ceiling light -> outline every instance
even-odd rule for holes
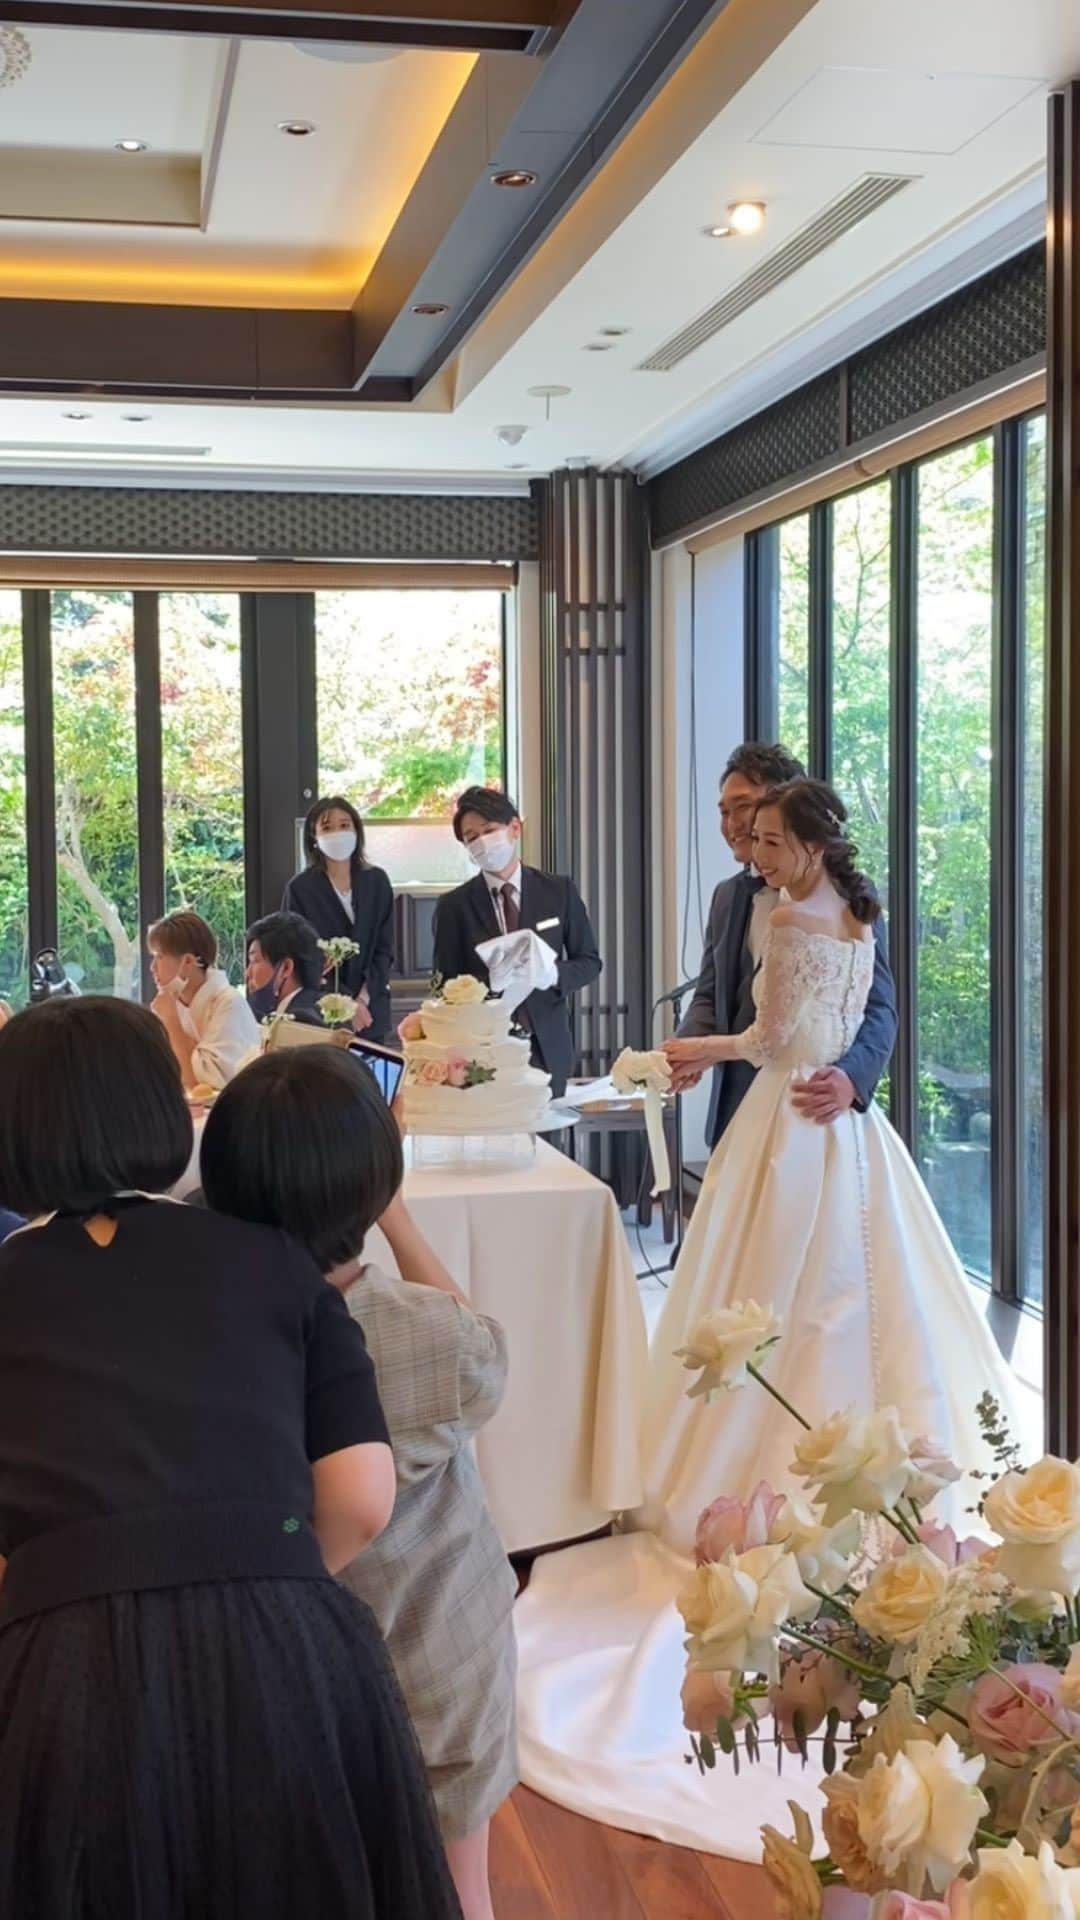
[[[567,397],[573,389],[563,385],[549,384],[530,387],[527,391],[529,397],[548,399]]]
[[[313,122],[299,120],[287,120],[277,123],[277,130],[292,137],[301,138],[313,134],[316,129]]]
[[[707,237],[718,239],[733,236],[735,230],[729,225],[718,225],[709,227],[703,230]]]
[[[521,462],[519,463],[509,463],[506,467],[506,471],[514,472],[527,471],[527,463]]]
[[[148,143],[142,140],[134,138],[125,138],[114,143],[115,150],[125,154],[138,154],[148,151]]]
[[[440,317],[449,311],[448,303],[432,302],[415,303],[411,308],[412,314],[421,317]]]
[[[587,344],[583,350],[595,353],[601,353],[613,350],[613,343],[609,341],[596,341]]]
[[[527,431],[527,426],[514,424],[496,427],[496,436],[505,446],[514,447],[520,444]]]
[[[516,189],[531,187],[537,184],[538,176],[534,171],[519,169],[499,171],[492,176],[492,184],[498,187]]]
[[[71,410],[73,411],[65,411],[62,416],[66,420],[77,422],[85,421],[93,417],[89,412]]]
[[[601,338],[614,339],[626,337],[632,330],[626,326],[605,326],[598,330]]]
[[[149,421],[153,417],[148,413],[125,413],[120,417],[124,422],[131,423],[144,423]]]
[[[763,202],[739,202],[729,206],[728,211],[730,226],[735,233],[741,236],[753,235],[761,231],[765,221],[766,209]]]

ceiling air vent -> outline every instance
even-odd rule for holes
[[[718,301],[638,364],[638,371],[668,372],[776,288],[920,176],[868,173],[728,290]]]

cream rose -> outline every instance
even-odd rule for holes
[[[644,1090],[666,1093],[670,1090],[672,1082],[671,1068],[664,1053],[660,1050],[644,1051],[624,1049],[616,1059],[611,1069],[611,1079],[617,1093],[628,1095]]]
[[[836,1593],[846,1582],[860,1542],[860,1522],[853,1514],[831,1527],[822,1526],[818,1514],[804,1501],[793,1498],[786,1500],[772,1523],[772,1539],[782,1542],[796,1559],[804,1582],[831,1595]]]
[[[701,1376],[689,1390],[689,1397],[707,1397],[723,1388],[733,1390],[747,1384],[747,1366],[761,1349],[779,1335],[781,1323],[772,1310],[751,1299],[706,1315],[694,1328],[685,1347],[674,1351],[687,1370],[701,1370]]]
[[[914,1640],[943,1596],[948,1582],[948,1572],[942,1562],[923,1547],[910,1548],[902,1556],[888,1559],[878,1566],[868,1584],[852,1605],[853,1615],[863,1631],[892,1645],[907,1646]]]
[[[1057,1593],[1072,1599],[1080,1592],[1080,1466],[1048,1455],[1025,1472],[1013,1471],[1004,1475],[988,1493],[983,1511],[987,1523],[1004,1542],[998,1557],[998,1570],[1020,1589]]]
[[[488,997],[488,988],[472,975],[457,976],[441,986],[441,997],[446,1004],[452,1006],[464,1006],[484,1003]]]
[[[721,1563],[701,1565],[676,1600],[688,1631],[687,1651],[693,1666],[709,1671],[765,1673],[771,1681],[778,1677],[777,1633],[786,1620],[807,1617],[815,1612],[820,1602],[803,1586],[796,1561],[779,1546],[765,1546],[738,1556],[729,1552]]]
[[[1043,1842],[1037,1858],[1024,1853],[1019,1841],[1013,1840],[1006,1849],[982,1849],[979,1853],[979,1871],[967,1890],[967,1920],[1073,1920],[1080,1912],[1080,1869],[1063,1869],[1056,1863],[1050,1843]]]
[[[890,1761],[880,1754],[859,1785],[858,1832],[871,1862],[890,1880],[899,1880],[908,1891],[920,1893],[927,1878],[935,1892],[943,1892],[966,1864],[978,1822],[990,1810],[977,1785],[986,1765],[981,1755],[967,1760],[950,1734],[935,1743],[912,1740]]]
[[[886,1408],[868,1417],[857,1416],[851,1409],[833,1415],[827,1422],[803,1435],[797,1445],[792,1470],[817,1490],[815,1500],[824,1506],[823,1522],[831,1527],[853,1512],[877,1513],[893,1507],[906,1488],[912,1468],[907,1446],[896,1408]]]
[[[827,1803],[822,1816],[822,1828],[831,1858],[852,1890],[870,1895],[884,1888],[885,1880],[880,1868],[871,1860],[859,1832],[860,1783],[846,1772],[822,1780],[821,1789]]]

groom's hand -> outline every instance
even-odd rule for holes
[[[856,1090],[848,1075],[836,1066],[819,1070],[805,1080],[794,1081],[792,1089],[792,1104],[803,1118],[820,1125],[829,1124],[851,1109],[856,1099]]]

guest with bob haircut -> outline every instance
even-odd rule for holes
[[[333,1579],[387,1524],[394,1498],[393,1461],[362,1332],[306,1254],[280,1232],[165,1200],[191,1157],[192,1130],[175,1055],[151,1012],[118,999],[57,999],[20,1014],[0,1032],[0,1202],[32,1220],[0,1249],[0,1914],[64,1920],[294,1920],[299,1913],[368,1920],[455,1920],[459,1914],[419,1755],[372,1613]]]
[[[149,928],[146,941],[152,958],[151,971],[158,991],[150,1009],[161,1020],[179,1064],[185,1088],[189,1093],[199,1086],[220,1090],[259,1046],[258,1024],[242,993],[231,985],[226,974],[218,965],[218,941],[211,927],[198,913],[182,909],[164,917]]]
[[[497,1411],[506,1380],[506,1338],[497,1323],[474,1312],[410,1217],[401,1194],[402,1152],[398,1129],[366,1068],[349,1055],[322,1049],[268,1055],[232,1081],[209,1116],[202,1149],[203,1192],[210,1207],[290,1233],[320,1267],[365,1333],[394,1449],[399,1491],[393,1517],[381,1539],[343,1572],[345,1584],[370,1605],[382,1627],[420,1742],[465,1920],[493,1920],[487,1866],[489,1821],[516,1783],[514,1578],[491,1517],[472,1453],[471,1438]],[[363,1259],[364,1239],[377,1218],[402,1276],[393,1279]]]

